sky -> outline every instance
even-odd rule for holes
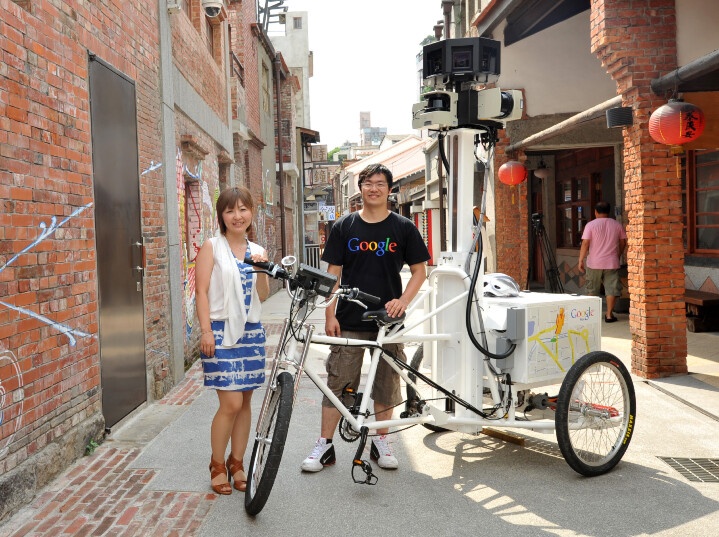
[[[414,134],[411,124],[411,105],[419,101],[417,76],[416,56],[421,50],[420,42],[429,35],[433,35],[433,27],[442,17],[441,0],[285,0],[289,11],[308,11],[309,45],[314,57],[313,76],[310,80],[310,128],[319,132],[321,143],[327,145],[329,151],[347,141],[359,142],[359,111],[370,111],[372,127],[386,127],[388,134]]]

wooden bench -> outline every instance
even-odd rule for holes
[[[690,332],[697,332],[714,331],[719,330],[719,294],[702,291],[686,289],[684,299],[687,309],[687,327]]]

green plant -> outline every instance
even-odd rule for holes
[[[85,451],[86,456],[87,455],[92,455],[97,447],[99,447],[99,444],[93,439],[92,438],[86,446]]]

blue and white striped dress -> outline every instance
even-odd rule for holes
[[[204,386],[219,390],[240,391],[255,390],[263,385],[265,380],[265,347],[266,341],[265,330],[260,322],[246,324],[243,336],[232,346],[222,346],[224,331],[225,321],[211,321],[211,327],[215,340],[215,356],[211,358],[201,353],[204,375]],[[251,301],[253,282],[252,274],[246,274],[254,268],[242,262],[233,256],[242,275],[246,312],[249,312]],[[250,253],[248,244],[247,257]]]

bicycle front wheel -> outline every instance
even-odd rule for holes
[[[611,353],[596,351],[583,356],[569,370],[563,381],[558,398],[555,417],[557,441],[564,458],[573,469],[584,476],[595,476],[608,472],[620,461],[630,442],[635,424],[636,403],[634,390],[630,375],[623,364]]]
[[[278,471],[286,439],[292,412],[294,384],[292,375],[286,371],[280,373],[277,378],[277,385],[270,397],[261,425],[258,430],[247,474],[247,485],[245,495],[245,508],[247,513],[254,516],[262,510],[268,499]]]

